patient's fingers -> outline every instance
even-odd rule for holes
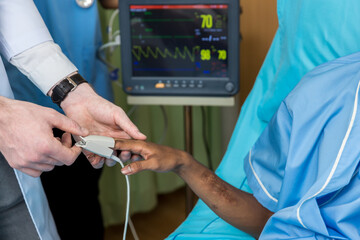
[[[152,170],[151,165],[152,164],[147,161],[137,161],[128,165],[121,169],[122,174],[126,175],[130,175],[138,173],[145,170]]]
[[[129,160],[130,160],[132,155],[130,151],[121,151],[120,156],[119,156],[122,161],[125,162]]]
[[[121,139],[117,139],[115,145],[115,150],[129,151],[133,153],[134,154],[138,154],[144,156],[143,154],[144,152],[144,148],[145,148],[147,143],[143,141],[139,140],[133,140]]]
[[[131,160],[132,162],[137,161],[143,160],[143,159],[140,155],[134,154],[131,158]]]
[[[117,162],[111,159],[107,159],[106,158],[105,163],[108,167],[112,167],[116,165]]]

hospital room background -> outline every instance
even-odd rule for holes
[[[240,30],[242,37],[240,44],[240,92],[236,95],[234,107],[205,107],[205,117],[199,107],[193,107],[193,149],[195,158],[209,167],[209,158],[214,169],[216,169],[224,154],[239,114],[241,107],[250,91],[272,41],[278,26],[276,7],[276,0],[243,0],[239,2],[243,11],[240,16]],[[184,182],[173,173],[162,173],[144,172],[131,177],[131,217],[140,240],[163,239],[176,229],[186,219]],[[158,106],[137,106],[127,105],[126,96],[121,87],[120,73],[119,78],[113,81],[113,87],[115,95],[115,102],[127,112],[132,120],[151,141],[160,143],[184,150],[184,125],[183,106],[166,106],[162,109]],[[126,195],[125,179],[120,172],[120,165],[112,168],[105,167],[100,183],[100,199],[106,231],[105,240],[122,239],[123,227],[125,213]],[[114,10],[105,10],[99,6],[104,42],[108,41],[108,33],[106,32]],[[108,62],[116,67],[120,67],[120,50],[116,46],[111,54],[107,53]],[[118,30],[118,22],[114,21],[112,32]],[[129,230],[127,239],[133,239]],[[205,149],[207,144],[209,152]]]

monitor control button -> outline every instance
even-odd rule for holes
[[[155,88],[165,88],[165,84],[163,83],[156,83],[155,86]]]
[[[186,88],[187,86],[187,82],[186,81],[182,81],[181,86],[182,88]]]
[[[232,82],[228,82],[225,86],[226,91],[231,92],[233,91],[235,87],[233,83]]]

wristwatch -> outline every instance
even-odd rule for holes
[[[53,89],[53,91],[51,97],[52,101],[58,105],[60,107],[61,102],[62,102],[71,91],[75,90],[77,86],[83,83],[84,83],[88,82],[77,72],[74,73],[68,76],[57,84]]]

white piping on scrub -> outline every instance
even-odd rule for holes
[[[300,216],[300,209],[305,201],[306,201],[317,196],[318,195],[326,188],[334,174],[338,165],[338,164],[343,152],[353,126],[355,119],[355,118],[357,111],[358,93],[359,91],[360,81],[359,81],[356,92],[354,103],[353,111],[350,123],[345,136],[342,142],[342,144],[334,164],[328,177],[326,181],[319,191],[312,196],[307,198],[308,199],[303,200],[297,209],[297,217],[299,221],[304,228],[308,229],[304,224]]]
[[[256,173],[251,162],[251,155],[252,151],[250,148],[249,157],[249,164],[256,179],[263,190],[268,197],[275,202],[278,202],[278,200],[269,193],[265,187]]]

